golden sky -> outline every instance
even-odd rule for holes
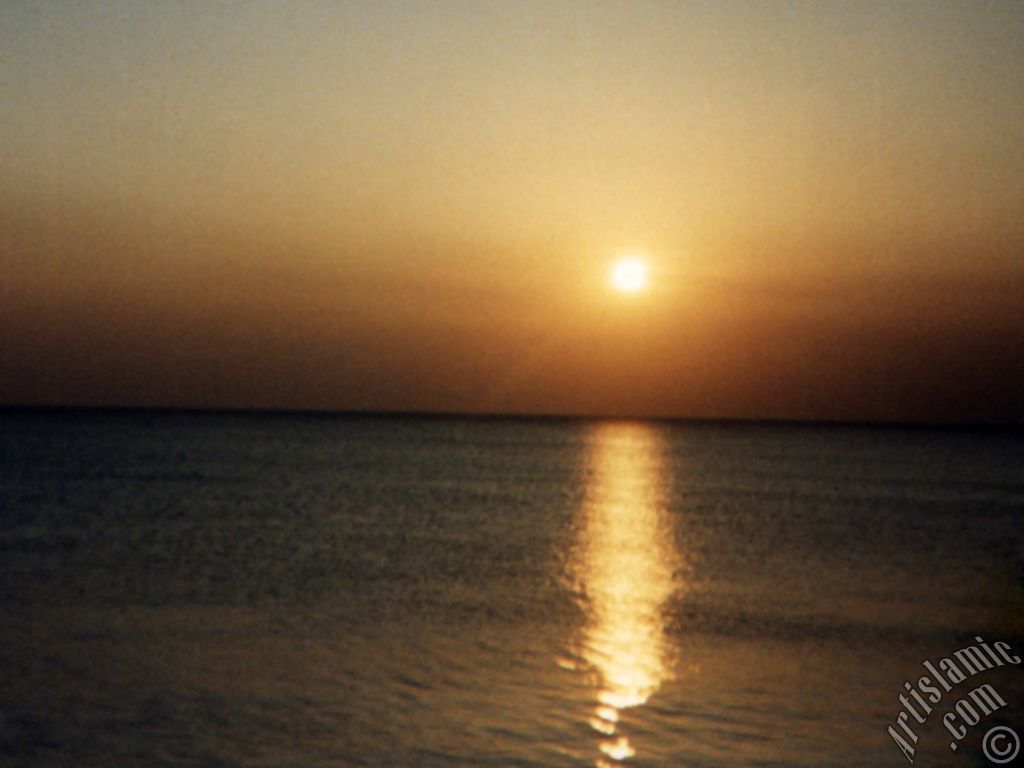
[[[1016,2],[272,2],[12,2],[0,4],[0,269],[0,403],[85,404],[941,421],[1019,421],[1024,415],[1024,9]],[[608,282],[612,263],[628,254],[641,254],[650,269],[647,289],[624,296]]]

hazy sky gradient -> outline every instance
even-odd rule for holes
[[[469,411],[722,417],[1022,421],[1024,409],[1024,13],[1018,3],[245,2],[233,3],[36,2],[0,5],[0,268],[0,402]],[[616,257],[642,252],[653,272],[650,291],[627,297],[610,290],[607,271]]]

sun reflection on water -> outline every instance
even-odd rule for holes
[[[666,605],[678,590],[681,559],[676,550],[665,507],[669,482],[662,443],[656,428],[640,423],[601,424],[589,437],[588,478],[585,497],[577,518],[577,541],[568,567],[573,586],[587,614],[578,652],[595,678],[596,704],[588,723],[599,736],[597,766],[608,766],[632,758],[637,752],[619,723],[623,710],[643,705],[673,673],[675,649],[672,639],[665,631],[663,618]]]

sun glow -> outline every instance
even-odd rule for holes
[[[647,283],[647,266],[640,258],[631,257],[620,260],[616,263],[613,270],[612,281],[617,290],[628,293],[632,293],[641,290]]]

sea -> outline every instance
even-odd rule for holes
[[[1024,763],[1011,747],[1024,733],[1024,437],[1021,430],[710,422],[221,412],[0,410],[0,766],[204,766],[279,768],[358,766],[980,766]]]

